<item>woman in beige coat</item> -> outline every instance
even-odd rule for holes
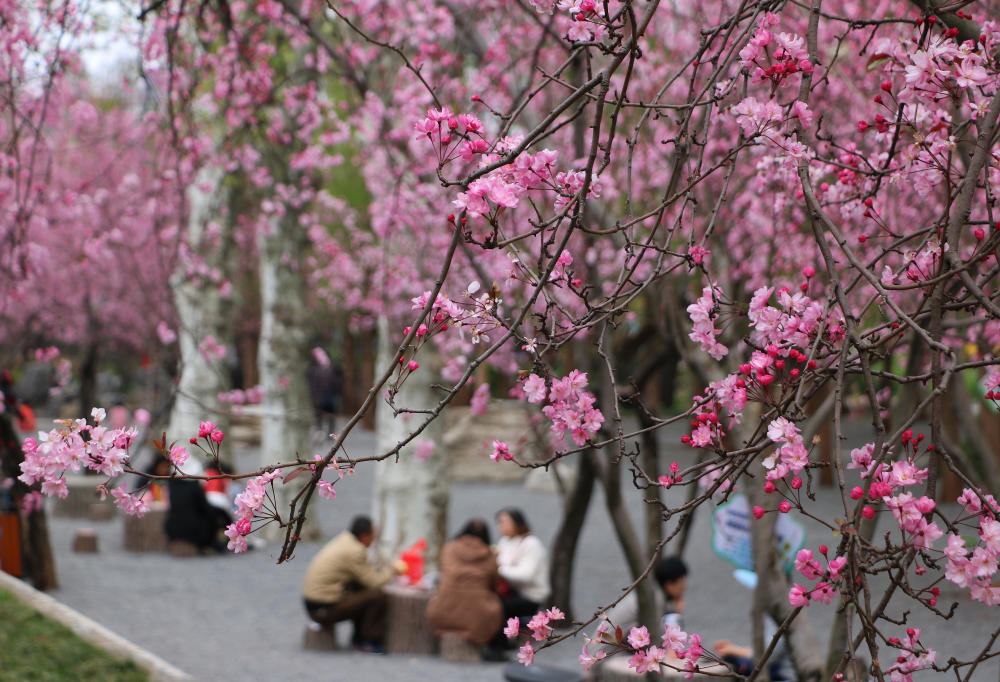
[[[501,629],[503,613],[502,604],[495,590],[498,574],[497,559],[490,547],[488,525],[481,519],[473,519],[468,522],[454,539],[443,546],[439,562],[440,576],[437,588],[427,607],[427,618],[436,634],[457,634],[478,645],[486,644]]]

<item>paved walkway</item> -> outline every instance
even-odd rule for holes
[[[122,550],[122,520],[103,522],[52,518],[51,529],[61,587],[51,595],[202,680],[238,681],[259,680],[405,680],[443,682],[502,680],[503,664],[453,664],[429,657],[306,652],[300,647],[306,619],[298,593],[308,563],[321,544],[302,543],[290,564],[275,565],[275,545],[243,555],[178,559],[162,554],[135,555]],[[750,592],[733,580],[731,565],[713,554],[708,509],[696,517],[687,559],[692,571],[688,584],[686,625],[690,631],[701,633],[708,644],[721,637],[748,643]],[[597,489],[581,540],[574,580],[576,615],[588,615],[627,584],[627,572],[604,508],[603,497]],[[503,505],[523,507],[537,534],[548,543],[560,519],[560,500],[556,494],[529,490],[518,484],[463,483],[453,486],[448,522],[452,533],[470,516],[490,516]],[[939,651],[962,657],[997,623],[997,611],[960,600],[961,621],[934,623],[920,613],[918,623]],[[362,467],[356,475],[339,482],[335,501],[319,500],[320,523],[325,535],[332,536],[344,528],[354,514],[370,512],[371,467]],[[582,643],[577,638],[538,655],[537,662],[574,668]],[[100,554],[73,554],[70,550],[73,531],[86,525],[99,534]],[[835,609],[817,605],[808,612],[823,645]],[[807,546],[836,543],[828,533],[806,519]],[[372,451],[375,441],[370,433],[360,433],[351,444],[353,453]],[[997,680],[997,663],[990,661],[974,679]],[[835,509],[830,491],[820,491],[820,508]],[[629,499],[633,520],[641,513],[641,502],[632,494]],[[341,624],[340,641],[347,642],[349,625]]]

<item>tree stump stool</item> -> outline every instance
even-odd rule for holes
[[[482,662],[482,657],[480,647],[459,634],[453,633],[443,633],[440,638],[440,655],[443,660],[453,662]]]
[[[160,502],[153,502],[148,512],[142,518],[129,515],[125,515],[123,529],[123,546],[125,550],[133,552],[166,552],[168,548],[168,543],[164,528],[167,512],[167,504]]]
[[[173,557],[184,558],[199,556],[200,552],[197,546],[188,542],[179,540],[169,541],[169,552]]]
[[[90,504],[88,514],[90,521],[108,521],[114,518],[115,511],[115,507],[111,504],[107,502],[94,502]]]
[[[408,653],[433,655],[437,650],[437,640],[426,619],[426,607],[432,595],[431,590],[390,583],[383,588],[387,601],[387,630],[385,646],[388,653]]]
[[[339,649],[335,630],[333,626],[329,626],[325,627],[319,623],[310,621],[303,635],[303,648],[307,650],[322,651],[335,651]]]
[[[98,539],[93,529],[85,528],[81,528],[75,532],[72,546],[72,550],[77,553],[98,553]]]

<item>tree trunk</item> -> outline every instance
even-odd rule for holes
[[[183,263],[172,276],[170,282],[180,325],[178,336],[181,359],[181,372],[167,430],[168,439],[183,443],[197,434],[200,421],[212,420],[225,430],[228,422],[219,411],[218,394],[229,387],[225,359],[199,350],[199,345],[211,335],[219,344],[226,339],[227,327],[222,298],[217,287],[205,286],[201,279],[189,277]],[[189,212],[187,232],[187,242],[191,251],[200,255],[207,267],[225,269],[228,246],[228,223],[224,223],[223,235],[206,235],[206,227],[220,212],[226,200],[222,187],[222,172],[214,170],[203,170],[188,191]],[[184,469],[194,472],[202,461],[193,456]]]
[[[579,538],[588,510],[594,486],[596,474],[591,457],[585,455],[579,458],[578,472],[574,486],[565,499],[562,519],[553,541],[549,571],[552,594],[551,602],[565,613],[568,621],[576,620],[572,609],[572,582],[576,551]]]
[[[93,329],[92,319],[88,323],[87,341],[80,369],[79,414],[85,418],[89,418],[92,408],[98,406],[98,384],[99,346],[96,338],[97,330]]]
[[[267,231],[261,234],[258,245],[260,262],[261,331],[258,349],[258,373],[263,392],[260,464],[264,466],[279,461],[298,458],[312,460],[313,414],[307,380],[308,355],[309,351],[305,322],[308,315],[305,280],[301,269],[307,246],[306,234],[298,222],[297,214],[289,213],[271,220]],[[309,479],[303,475],[286,484],[275,486],[278,514],[283,517],[293,498]],[[320,534],[315,515],[309,513],[300,535],[304,539],[315,539]],[[266,526],[267,535],[275,540],[283,531],[276,525]]]
[[[448,462],[443,446],[444,421],[439,418],[434,421],[415,439],[402,448],[398,456],[376,463],[373,514],[379,533],[378,548],[384,557],[397,557],[400,551],[423,537],[426,541],[426,571],[434,570],[446,534],[449,487],[447,472]],[[419,358],[420,368],[408,376],[395,397],[396,408],[420,410],[431,408],[438,402],[431,385],[438,379],[440,363],[432,343],[423,347]],[[376,452],[381,455],[393,449],[424,421],[426,414],[396,414],[384,399],[380,398],[376,406]],[[393,334],[386,317],[380,317],[378,323],[378,345],[376,366],[379,372],[392,362],[399,333]],[[435,447],[431,456],[424,460],[415,457],[414,452],[421,441],[432,441]]]

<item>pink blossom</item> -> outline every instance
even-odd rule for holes
[[[805,607],[809,605],[809,591],[797,583],[789,590],[789,601],[792,607]]]
[[[430,458],[433,454],[435,449],[435,444],[433,440],[423,439],[418,442],[414,451],[414,457],[420,460],[424,461]]]
[[[179,467],[183,465],[187,461],[189,454],[186,448],[181,445],[176,445],[169,450],[169,460],[175,465]]]
[[[245,534],[240,532],[235,522],[227,526],[224,533],[229,539],[227,546],[229,550],[237,554],[244,553],[249,549],[246,541]]]
[[[490,387],[488,383],[482,383],[476,390],[473,395],[470,404],[470,413],[474,415],[485,415],[487,411],[487,407],[490,396]]]
[[[336,498],[336,492],[334,485],[324,480],[317,481],[317,487],[319,495],[325,499],[332,500]]]
[[[629,645],[636,649],[648,646],[650,642],[650,637],[646,626],[641,627],[633,627],[630,632],[627,638]]]
[[[494,440],[492,445],[493,449],[490,455],[491,459],[496,462],[503,460],[509,461],[513,459],[513,454],[509,451],[509,447],[506,442]]]
[[[607,656],[607,652],[603,649],[598,649],[593,656],[591,655],[588,649],[588,645],[589,641],[585,641],[582,648],[582,652],[579,657],[579,663],[585,671],[590,671],[595,664]]]
[[[505,627],[503,631],[505,636],[509,639],[513,639],[518,635],[520,624],[520,619],[513,617],[508,619]]]
[[[528,666],[533,664],[535,652],[530,642],[523,644],[520,648],[517,655],[517,661],[523,665]]]
[[[544,379],[534,374],[530,374],[524,382],[524,391],[529,403],[538,403],[545,399],[546,387]]]

